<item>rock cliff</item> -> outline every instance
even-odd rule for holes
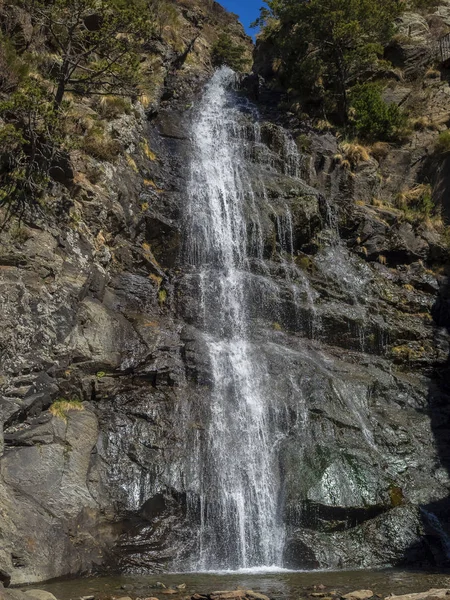
[[[191,152],[190,127],[202,87],[213,71],[209,58],[212,44],[224,27],[242,44],[249,43],[237,21],[213,1],[186,0],[176,3],[178,26],[153,44],[149,77],[155,86],[150,97],[134,104],[132,110],[104,117],[107,134],[121,145],[115,161],[76,148],[49,191],[53,217],[25,223],[12,222],[1,234],[0,265],[1,301],[1,419],[3,423],[0,490],[1,521],[0,579],[17,584],[107,569],[135,572],[155,571],[186,564],[196,548],[197,525],[188,506],[187,457],[204,428],[211,385],[210,361],[199,334],[197,284],[184,260],[186,190]],[[259,116],[243,101],[242,122],[245,126],[249,172],[258,183],[264,255],[249,263],[247,293],[253,307],[251,337],[269,367],[267,390],[280,405],[279,427],[283,434],[279,455],[281,516],[286,528],[285,567],[367,567],[405,563],[414,565],[444,561],[449,529],[448,370],[450,316],[448,278],[449,246],[442,229],[425,219],[411,218],[389,200],[431,181],[436,201],[448,217],[447,158],[428,149],[449,121],[449,88],[445,69],[429,71],[435,56],[426,54],[440,27],[448,24],[448,6],[444,3],[428,17],[407,14],[400,25],[410,32],[386,50],[397,73],[385,94],[408,107],[417,120],[427,114],[404,145],[361,149],[340,143],[333,131],[316,128],[278,107],[284,91],[269,89],[256,74],[240,80],[238,93],[258,106]],[[99,108],[89,100],[74,102],[74,121],[88,121]],[[195,43],[181,64],[176,61],[195,38]],[[260,287],[263,276],[271,287]]]

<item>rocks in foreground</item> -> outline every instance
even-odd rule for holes
[[[191,595],[182,596],[182,600],[272,600],[268,595],[251,590],[236,589],[238,590],[222,590],[205,593],[195,593]],[[342,595],[335,591],[326,593],[325,586],[314,586],[314,591],[320,588],[321,592],[308,593],[308,596],[322,600],[356,600],[379,600],[382,596],[370,590],[361,589]],[[0,585],[0,600],[57,600],[53,594],[44,590],[32,589],[24,591],[17,589],[5,589]],[[443,588],[439,589],[433,589],[423,592],[400,595],[389,595],[383,600],[450,600],[450,588]],[[161,594],[173,593],[181,595],[185,588],[185,583],[170,589],[160,583]],[[133,600],[130,596],[114,597],[114,600]],[[94,596],[83,596],[78,600],[96,600]],[[148,597],[135,600],[161,600],[156,597]]]
[[[341,597],[345,600],[368,600],[368,599],[373,597],[374,593],[370,590],[359,590],[346,594]]]
[[[44,590],[34,589],[23,591],[16,589],[5,589],[2,587],[0,587],[0,600],[57,600],[55,596],[49,592]]]
[[[191,596],[191,600],[240,600],[245,598],[249,600],[270,600],[268,596],[251,590],[224,590],[220,591],[214,591],[208,594],[195,594]]]
[[[450,589],[447,588],[443,589],[431,589],[425,592],[407,594],[403,595],[391,595],[384,600],[440,600],[446,598],[450,598]]]
[[[191,596],[189,600],[271,600],[267,595],[250,590],[225,590],[221,591],[216,591],[206,594],[202,594],[196,593]],[[442,589],[431,589],[424,592],[401,595],[389,595],[384,600],[450,600],[450,588],[444,588]],[[376,594],[371,590],[366,590],[360,589],[340,596],[334,592],[328,594],[334,598],[340,597],[343,600],[368,600],[382,597]],[[328,595],[325,593],[312,593],[308,595],[314,597],[319,596],[323,597]],[[326,598],[321,599],[326,600]]]

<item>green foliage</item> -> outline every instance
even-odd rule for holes
[[[312,141],[310,137],[306,134],[299,134],[296,139],[296,143],[301,153],[305,154],[310,153],[312,144]]]
[[[116,140],[112,139],[105,131],[101,124],[98,124],[90,129],[83,139],[82,142],[82,148],[84,152],[99,160],[114,162],[120,152],[121,148],[120,143]]]
[[[0,33],[0,93],[10,93],[16,90],[28,73],[29,67],[27,63],[18,56],[13,44],[10,39],[7,38]]]
[[[439,136],[435,146],[435,152],[440,153],[446,153],[450,152],[450,130],[445,130],[439,134]]]
[[[386,103],[382,97],[382,90],[381,85],[370,83],[356,85],[351,91],[350,96],[350,121],[357,136],[370,141],[393,141],[397,140],[404,134],[407,123],[407,117],[403,110],[393,103]]]
[[[59,107],[67,90],[81,95],[102,93],[128,95],[134,91],[138,82],[139,66],[139,53],[142,39],[151,32],[150,13],[145,9],[148,5],[142,0],[127,2],[123,0],[55,0],[51,2],[44,0],[24,0],[25,5],[37,26],[48,39],[51,52],[57,57],[56,64],[46,75],[55,81],[55,106]]]
[[[178,22],[178,13],[175,7],[165,0],[151,0],[149,3],[149,7],[152,12],[154,22],[157,24],[157,29],[160,36],[162,36],[165,28],[170,27],[175,27]]]
[[[225,65],[236,71],[243,71],[248,64],[248,61],[245,57],[245,48],[242,46],[234,42],[228,33],[223,32],[219,36],[216,42],[213,46],[211,56],[212,62],[215,67],[219,67]]]
[[[445,226],[445,227],[441,235],[442,235],[442,240],[445,246],[450,249],[450,226]]]
[[[51,167],[63,151],[65,139],[63,134],[66,104],[64,100],[66,92],[82,95],[100,95],[106,99],[99,105],[104,118],[113,118],[130,110],[130,102],[118,96],[138,95],[140,55],[143,43],[156,27],[153,21],[156,9],[161,9],[162,0],[24,0],[12,0],[29,13],[33,24],[33,40],[29,43],[42,51],[31,58],[25,54],[19,56],[14,45],[14,33],[5,26],[0,37],[0,134],[0,208],[6,207],[3,224],[14,214],[29,216],[41,207],[43,197],[49,185]],[[103,160],[112,160],[120,150],[119,143],[98,130],[89,131],[84,141],[85,148],[92,155]]]
[[[129,100],[125,98],[118,96],[103,96],[100,101],[98,105],[98,110],[100,114],[104,119],[109,120],[115,119],[123,114],[131,114],[131,104]]]
[[[400,13],[401,3],[396,0],[379,0],[375,3],[371,0],[267,0],[268,9],[262,11],[260,22],[265,28],[263,34],[277,50],[282,62],[282,72],[285,85],[303,96],[320,100],[322,105],[334,112],[341,121],[346,121],[348,109],[347,89],[382,57],[383,45],[392,37],[394,20]]]
[[[38,205],[43,192],[47,188],[49,177],[49,167],[57,154],[57,150],[63,140],[58,119],[54,109],[52,98],[45,89],[30,79],[6,100],[0,102],[0,118],[4,120],[0,128],[0,207],[7,207],[6,220],[13,212],[23,216],[27,208]]]
[[[395,202],[396,206],[404,212],[407,219],[413,221],[419,218],[429,218],[435,211],[435,205],[432,196],[432,187],[428,184],[419,184],[411,189],[397,195]]]

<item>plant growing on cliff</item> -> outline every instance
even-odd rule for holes
[[[383,46],[393,34],[393,22],[401,10],[401,3],[397,0],[380,0],[375,3],[371,0],[266,0],[269,9],[264,9],[258,22],[264,28],[263,35],[268,38],[276,49],[282,62],[281,70],[287,86],[304,95],[305,93],[315,97],[320,94],[323,105],[333,111],[341,122],[346,122],[349,108],[348,89],[370,68],[376,63],[383,53]]]
[[[20,83],[26,76],[29,70],[29,66],[26,61],[22,60],[18,55],[12,41],[0,33],[0,93],[8,94],[16,90]]]
[[[350,103],[349,118],[355,134],[370,141],[394,141],[399,139],[405,132],[407,123],[407,116],[402,109],[395,104],[385,102],[382,96],[382,86],[372,83],[366,83],[354,86],[350,94]]]
[[[81,411],[85,409],[82,403],[79,399],[68,400],[64,398],[61,398],[56,401],[50,406],[49,411],[52,415],[65,421],[67,421],[69,411]]]
[[[154,28],[152,7],[156,0],[48,0],[11,0],[11,4],[18,4],[25,9],[31,18],[34,39],[41,52],[28,56],[18,56],[12,40],[0,38],[0,64],[9,67],[0,73],[0,91],[10,93],[0,104],[0,207],[7,207],[3,225],[15,212],[21,219],[26,214],[33,215],[47,189],[55,159],[62,154],[65,105],[64,96],[68,91],[80,95],[108,95],[105,106],[112,107],[111,95],[136,95],[139,78],[140,49],[146,37]],[[117,153],[117,143],[109,139],[107,149],[93,147],[99,139],[92,135],[87,141],[93,151],[108,157]],[[120,101],[115,100],[116,111]],[[32,75],[26,76],[29,68]]]
[[[450,130],[445,130],[439,134],[435,147],[435,152],[439,154],[445,154],[450,152]]]
[[[51,98],[46,90],[31,79],[6,100],[0,103],[0,117],[3,121],[0,128],[0,207],[6,207],[5,223],[14,212],[21,217],[30,206],[37,205],[40,197],[47,186],[49,179],[49,168],[55,157],[62,140],[60,125],[52,105]]]
[[[406,218],[410,220],[423,219],[424,217],[429,218],[435,210],[435,205],[432,196],[432,187],[428,184],[418,184],[412,188],[398,194],[395,200],[395,205],[399,208],[404,211]]]
[[[126,2],[122,0],[55,0],[51,3],[44,0],[25,0],[25,5],[34,22],[36,31],[42,33],[46,38],[49,49],[55,57],[54,63],[46,75],[55,82],[54,106],[59,108],[67,91],[79,94],[122,94],[129,95],[135,90],[139,71],[139,52],[143,38],[150,32],[151,25],[144,1]]]
[[[213,46],[211,53],[211,59],[214,66],[219,67],[225,65],[236,71],[243,71],[248,64],[248,60],[245,56],[245,48],[238,44],[236,44],[228,33],[222,32]]]

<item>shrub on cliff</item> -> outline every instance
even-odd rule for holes
[[[0,93],[7,94],[13,92],[28,73],[29,68],[26,62],[19,57],[11,40],[0,33]]]
[[[407,117],[403,110],[395,104],[385,102],[382,96],[382,89],[380,85],[371,83],[356,85],[351,91],[350,96],[350,109],[349,113],[351,126],[357,136],[371,141],[395,141],[402,137],[405,131],[407,122]]]
[[[219,36],[216,42],[213,46],[211,54],[211,59],[214,66],[219,67],[225,65],[236,71],[243,71],[249,62],[245,56],[245,48],[238,44],[236,44],[228,33],[223,32]]]
[[[77,399],[68,400],[64,398],[60,398],[51,405],[48,410],[54,417],[59,418],[66,422],[67,422],[68,418],[68,413],[71,411],[83,411],[84,407],[81,401]]]
[[[435,146],[435,152],[439,154],[446,154],[450,152],[450,130],[445,130],[439,134],[439,136]]]
[[[5,220],[13,213],[23,216],[30,207],[39,205],[39,199],[46,188],[49,180],[49,170],[62,141],[60,123],[53,108],[52,97],[45,88],[30,79],[4,101],[0,102],[0,207],[7,207]]]
[[[404,211],[406,218],[412,220],[419,218],[429,217],[435,212],[436,208],[432,196],[432,187],[428,184],[418,184],[412,188],[399,193],[395,199],[395,203],[396,207]]]

